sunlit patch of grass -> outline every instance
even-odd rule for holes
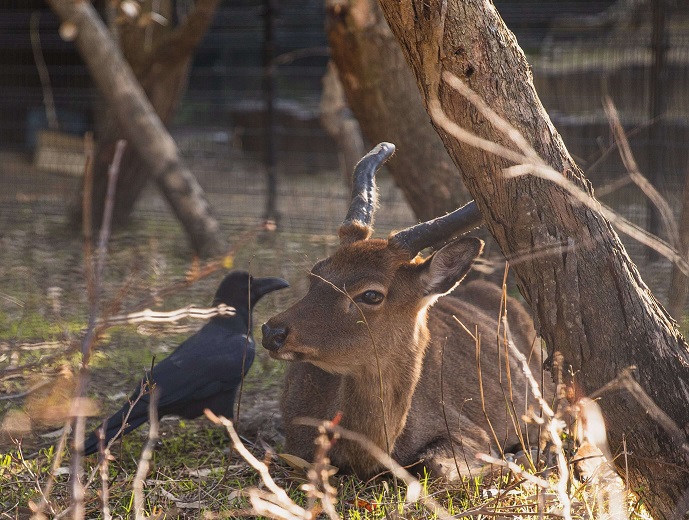
[[[39,312],[27,312],[19,317],[13,317],[5,313],[0,313],[0,341],[21,338],[25,340],[42,340],[47,341],[60,339],[73,334],[77,334],[85,328],[85,321],[81,321],[77,319],[70,321],[58,320],[51,319]]]

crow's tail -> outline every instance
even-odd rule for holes
[[[130,409],[130,405],[126,405],[113,415],[107,421],[104,443],[106,444],[119,433],[122,435],[130,432],[148,420],[148,412],[147,414],[148,405],[140,401],[134,407],[128,417],[126,426],[123,430],[122,425]],[[88,455],[98,452],[99,441],[96,430],[86,438],[84,445],[84,455]]]

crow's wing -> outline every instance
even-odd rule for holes
[[[253,338],[242,331],[233,330],[230,324],[211,321],[184,342],[168,357],[153,367],[152,373],[142,380],[130,397],[129,402],[109,418],[106,434],[106,443],[119,432],[126,417],[127,427],[122,430],[126,434],[148,420],[150,398],[146,382],[153,383],[159,391],[157,407],[159,416],[177,414],[189,418],[199,417],[207,406],[217,413],[231,417],[235,393],[243,375],[248,371],[254,359],[255,349]],[[85,454],[94,453],[98,447],[98,440],[93,432],[85,443]]]
[[[242,377],[248,370],[253,362],[255,351],[253,337],[238,333],[211,321],[180,345],[172,354],[154,367],[150,379],[159,390],[158,407],[162,415],[166,413],[179,413],[184,415],[183,407],[186,402],[197,402],[212,398],[215,394],[232,392],[240,384]]]

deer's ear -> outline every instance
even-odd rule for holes
[[[469,237],[452,241],[437,251],[421,265],[422,272],[421,279],[425,289],[426,295],[443,295],[454,289],[469,271],[475,259],[481,254],[484,243],[480,239]]]

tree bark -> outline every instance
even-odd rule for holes
[[[174,141],[167,131],[141,86],[116,46],[102,21],[89,2],[64,0],[49,0],[50,5],[64,23],[74,24],[76,31],[75,43],[106,103],[113,109],[122,132],[128,143],[128,148],[132,148],[150,174],[156,181],[188,235],[194,250],[203,257],[218,254],[225,250],[225,244],[219,232],[218,222],[214,217],[204,193],[194,176],[184,164]],[[145,62],[141,67],[154,67],[161,63],[162,58],[151,62]],[[161,56],[167,57],[170,49],[162,49]]]
[[[212,20],[219,0],[200,0],[194,4],[194,8],[175,29],[170,22],[164,26],[157,23],[139,24],[139,20],[151,15],[151,3],[147,2],[138,18],[130,19],[123,17],[109,23],[113,36],[156,112],[166,127],[173,116],[186,88],[189,70],[194,51]],[[124,135],[117,118],[117,108],[103,101],[96,113],[96,143],[92,211],[92,221],[95,227],[100,226],[103,205],[107,184],[107,171],[114,146]],[[113,213],[113,223],[117,227],[128,223],[135,204],[150,178],[149,170],[136,149],[129,147],[123,158]],[[174,17],[172,0],[164,0],[158,7],[158,13],[169,21]],[[72,212],[76,224],[81,224],[81,195],[76,200]]]
[[[430,122],[419,94],[414,77],[406,63],[398,43],[390,31],[375,0],[328,0],[326,29],[333,59],[339,72],[348,103],[359,123],[366,138],[372,143],[390,141],[397,145],[396,154],[386,165],[419,220],[428,220],[451,211],[467,202],[470,198],[453,163]]]
[[[336,142],[340,151],[340,161],[344,185],[351,189],[352,181],[352,173],[357,163],[367,152],[359,123],[353,116],[346,101],[344,92],[336,66],[331,60],[322,79],[322,92],[320,104],[320,121],[324,129]]]
[[[484,216],[487,226],[511,264],[521,291],[532,308],[537,328],[546,342],[550,356],[557,350],[564,355],[584,396],[615,380],[627,367],[636,366],[633,378],[643,391],[633,394],[626,388],[604,392],[599,401],[605,416],[612,453],[620,453],[625,439],[628,453],[615,459],[616,465],[629,464],[628,483],[639,493],[655,518],[674,518],[688,510],[689,484],[687,441],[689,418],[689,350],[675,323],[649,291],[608,221],[599,213],[574,203],[564,189],[532,175],[508,179],[502,174],[509,161],[459,142],[440,127],[436,128],[455,163],[462,164],[461,174]],[[520,132],[543,160],[591,196],[591,186],[571,157],[535,93],[529,66],[515,39],[491,3],[480,0],[381,0],[383,11],[415,76],[425,104],[437,99],[446,114],[459,125],[488,140],[514,149],[510,141],[478,112],[467,99],[442,81],[441,73],[446,70],[461,79],[493,109]],[[645,393],[658,408],[643,400]]]

